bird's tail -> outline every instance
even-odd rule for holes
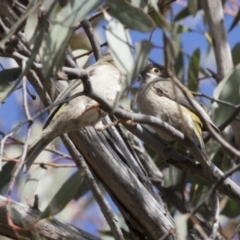
[[[52,135],[47,132],[44,131],[33,143],[28,150],[26,158],[24,164],[24,168],[23,170],[25,174],[29,169],[33,163],[34,161],[45,147],[55,138]]]
[[[198,122],[195,122],[194,130],[196,137],[197,137],[199,146],[206,159],[207,161],[208,159],[206,151],[205,144],[202,137],[202,125],[198,124]]]
[[[191,112],[190,114],[193,121],[194,127],[193,125],[194,134],[196,135],[189,138],[191,139],[198,145],[199,145],[200,148],[206,159],[207,161],[208,159],[205,146],[202,136],[202,133],[203,125],[199,117],[195,114]]]

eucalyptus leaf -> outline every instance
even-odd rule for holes
[[[40,178],[41,179],[44,177],[46,170],[42,168],[38,167],[34,169],[31,169],[31,173],[26,180],[24,187],[22,191],[22,195],[25,200],[31,205],[33,204],[32,199],[33,201],[33,197],[36,193],[36,190],[40,182]]]
[[[234,65],[234,66],[238,64],[239,62],[240,64],[240,57],[239,59],[240,53],[240,43],[238,43],[233,47],[232,52],[232,58]]]
[[[188,7],[187,7],[183,9],[177,14],[176,15],[174,19],[174,23],[176,21],[182,20],[182,19],[187,17],[190,16],[190,12]]]
[[[191,91],[198,91],[198,76],[200,69],[200,50],[199,48],[195,50],[190,60],[188,72],[188,86]]]
[[[107,27],[106,35],[108,43],[109,50],[113,58],[115,63],[122,73],[125,74],[129,73],[132,69],[134,64],[134,60],[132,55],[131,44],[131,40],[129,32],[127,29],[125,29],[121,22],[120,22],[116,19],[111,19]]]
[[[20,75],[22,70],[20,69],[22,68],[16,67],[18,68],[5,69],[0,72],[0,103],[2,103],[10,93],[12,89],[12,82],[16,80]]]
[[[1,181],[0,182],[0,194],[2,195],[6,193],[8,188],[8,185],[12,177],[13,171],[16,165],[16,163],[14,162],[8,162],[2,167],[2,171],[0,173],[0,177]]]
[[[191,32],[193,31],[189,28],[181,24],[180,24],[173,22],[172,25],[172,29],[173,33],[177,34],[188,33],[186,32]]]
[[[14,222],[23,227],[25,226],[25,224],[23,220],[23,218],[16,208],[15,208],[10,205],[6,205],[7,211],[10,213],[11,217],[14,221]]]
[[[179,215],[174,218],[176,226],[176,228],[178,235],[179,239],[187,239],[187,227],[188,215],[186,214],[181,214],[183,215]]]
[[[179,51],[175,62],[175,72],[176,76],[180,79],[183,79],[184,75],[184,59],[182,51]]]
[[[197,0],[189,0],[188,3],[188,9],[190,14],[194,16],[196,15],[198,8],[198,4]]]
[[[239,93],[240,81],[240,64],[238,64],[219,84],[215,89],[213,94],[214,98],[222,100],[233,104],[236,105],[240,104],[240,97]],[[235,109],[225,105],[214,102],[213,106],[213,110],[212,119],[216,126],[219,126],[229,118]]]
[[[41,5],[41,2],[39,2],[35,4],[35,1],[30,1],[28,5],[27,9],[24,14],[22,14],[21,18],[15,23],[4,37],[0,42],[0,48],[4,48],[6,46],[4,46],[5,44],[11,37],[13,35],[17,32],[17,30],[25,21],[29,15],[30,14],[34,11],[39,8],[39,5]]]
[[[133,30],[136,30],[142,32],[149,32],[153,31],[155,27],[154,23],[151,18],[140,9],[135,7],[126,1],[118,0],[107,0],[107,4],[110,9],[110,14],[117,18],[122,24]]]
[[[141,71],[143,68],[147,63],[148,56],[150,51],[153,47],[152,43],[146,40],[144,40],[142,41],[136,45],[136,60],[132,70],[128,75],[127,78],[128,79],[127,82],[128,84],[132,84],[135,79]]]
[[[38,25],[38,17],[39,9],[41,5],[39,4],[30,12],[26,22],[24,33],[25,33],[24,35],[26,39],[29,43],[32,38],[36,30],[36,28]]]
[[[139,8],[145,9],[143,8],[147,7],[148,1],[146,0],[131,0],[131,4],[136,7]]]
[[[239,204],[238,204],[234,201],[230,199],[228,199],[227,203],[224,208],[222,212],[221,213],[221,214],[230,218],[235,218],[239,216]]]
[[[164,16],[159,11],[158,5],[158,1],[156,0],[151,0],[151,4],[153,8],[152,11],[149,12],[149,14],[154,21],[157,26],[162,29],[166,31],[169,30],[170,30],[170,24],[166,21]]]
[[[61,66],[63,59],[64,54],[69,41],[75,31],[76,24],[82,20],[91,12],[95,9],[99,7],[103,2],[103,0],[79,1],[69,0],[66,6],[61,9],[56,16],[51,26],[44,45],[43,50],[43,54],[42,59],[44,74],[47,80],[49,78],[52,72],[53,68],[56,68],[56,70]]]
[[[79,190],[80,187],[82,182],[82,171],[78,171],[72,175],[62,186],[55,195],[49,204],[45,209],[41,215],[40,219],[44,218],[54,215],[61,211],[76,195]]]
[[[239,10],[232,23],[228,31],[229,32],[237,25],[240,19],[240,10]]]
[[[169,168],[167,172],[164,176],[163,185],[165,187],[170,187],[178,185],[182,176],[183,171],[175,167],[171,166],[169,166]]]

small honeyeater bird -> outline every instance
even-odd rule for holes
[[[75,131],[82,127],[89,126],[99,126],[101,122],[101,118],[105,116],[106,114],[100,107],[98,103],[89,97],[83,95],[72,99],[70,101],[60,105],[51,112],[43,128],[43,131],[30,147],[27,154],[24,166],[24,172],[28,171],[28,170],[36,158],[45,147],[55,138],[65,133]],[[94,64],[87,69],[93,89],[98,94],[109,101],[114,102],[117,95],[121,88],[121,83],[122,75],[118,69],[114,64],[113,60],[110,54],[106,54]],[[62,98],[66,98],[84,90],[80,80],[76,82],[74,82],[64,89],[60,96],[65,96]],[[59,96],[55,101],[63,100]]]
[[[171,80],[168,76],[163,66],[156,64],[148,64],[141,73],[141,77],[140,88],[138,92],[137,100],[141,113],[154,116],[166,122],[175,128],[180,131],[196,144],[200,146],[205,154],[205,146],[202,137],[202,132],[205,126],[201,121],[199,115],[185,96],[181,89],[175,84]],[[174,141],[174,137],[166,133],[158,128],[154,128],[161,138],[169,142]],[[211,125],[216,131],[220,130],[215,126],[206,112],[202,106],[199,109],[204,117]],[[185,87],[183,86],[189,95],[196,104],[200,105],[194,98],[190,91]]]

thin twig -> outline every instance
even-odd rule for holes
[[[81,24],[91,44],[96,61],[100,58],[102,57],[102,53],[100,45],[94,33],[93,34],[93,29],[89,21],[85,19],[81,21]]]
[[[75,162],[79,169],[83,169],[84,171],[84,176],[83,176],[89,188],[92,192],[94,197],[97,202],[113,233],[115,239],[118,240],[124,240],[124,238],[122,232],[120,228],[116,223],[118,218],[117,217],[111,209],[108,202],[106,201],[99,188],[92,174],[85,161],[83,157],[76,148],[70,139],[67,135],[66,133],[62,138],[65,145],[73,157],[74,155]]]
[[[239,231],[240,229],[240,222],[239,224],[230,238],[228,238],[228,240],[232,240]]]
[[[50,163],[38,162],[34,162],[33,165],[46,166],[48,166],[56,168],[73,168],[77,166],[74,164],[60,164]],[[3,162],[12,162],[19,163],[20,161],[19,159],[11,158],[5,158],[7,157],[3,158]],[[63,159],[63,157],[60,158]],[[60,159],[59,157],[58,161]]]
[[[225,105],[232,108],[236,109],[239,108],[239,105],[236,105],[229,102],[217,99],[214,98],[210,96],[203,93],[193,92],[191,93],[195,96],[202,97],[204,97],[211,100],[211,101],[219,103],[223,105]]]
[[[220,185],[230,176],[235,172],[239,170],[240,168],[240,164],[237,165],[226,172],[224,175],[219,177],[219,178],[214,184],[208,192],[202,201],[192,210],[192,214],[195,214],[204,204],[208,202],[211,197],[215,192]]]
[[[103,10],[102,10],[99,11],[91,15],[92,16],[87,19],[89,22],[90,22],[96,18],[102,15],[103,15]],[[76,30],[82,27],[81,22],[76,28]],[[107,11],[108,9],[108,8],[107,6],[104,10]]]
[[[26,155],[28,147],[28,143],[31,130],[31,128],[29,124],[25,140],[25,143],[23,147],[23,152],[21,157],[17,168],[13,175],[13,176],[9,185],[9,189],[7,194],[8,198],[9,202],[10,200],[11,192],[12,192],[15,182],[16,178],[20,171],[23,165]]]
[[[220,209],[219,202],[219,198],[216,192],[213,196],[212,200],[213,204],[212,210],[213,214],[213,223],[211,237],[212,239],[216,239],[217,234],[219,226],[219,217]]]
[[[93,50],[91,50],[87,52],[76,56],[72,59],[75,60],[82,57],[87,56],[93,53]],[[108,43],[106,42],[103,43],[99,46],[104,47],[108,45]]]
[[[31,118],[28,106],[27,99],[27,79],[24,75],[23,80],[23,84],[22,82],[23,89],[22,87],[23,93],[23,106],[26,118],[27,118],[27,120],[31,121]],[[25,69],[26,65],[26,61],[22,61],[22,68]]]

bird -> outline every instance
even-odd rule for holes
[[[88,126],[95,126],[96,129],[101,124],[101,120],[106,114],[102,109],[101,111],[99,104],[94,100],[84,95],[73,98],[73,99],[54,108],[50,114],[43,127],[43,131],[28,149],[27,155],[24,164],[23,172],[27,172],[36,158],[47,145],[57,137],[64,134],[78,130],[80,128]],[[116,67],[110,54],[106,54],[101,58],[97,62],[86,69],[90,78],[90,81],[95,92],[107,100],[114,103],[117,95],[121,88],[122,75],[118,68]],[[61,98],[66,98],[71,96],[84,90],[83,85],[80,80],[74,82],[66,87],[59,95],[55,102],[61,100]]]
[[[163,66],[152,62],[144,67],[140,74],[140,86],[138,91],[137,102],[140,112],[144,114],[154,116],[164,121],[181,132],[197,145],[198,145],[205,155],[206,155],[205,145],[202,136],[202,131],[206,129],[205,124],[201,120],[199,114],[191,104],[179,86],[173,83],[167,72]],[[219,130],[212,121],[204,108],[194,98],[191,92],[179,81],[179,82],[188,94],[188,95],[195,104],[199,105],[198,109],[206,121],[219,133]],[[174,136],[170,135],[158,128],[154,127],[155,130],[161,138],[168,142],[175,142]]]

